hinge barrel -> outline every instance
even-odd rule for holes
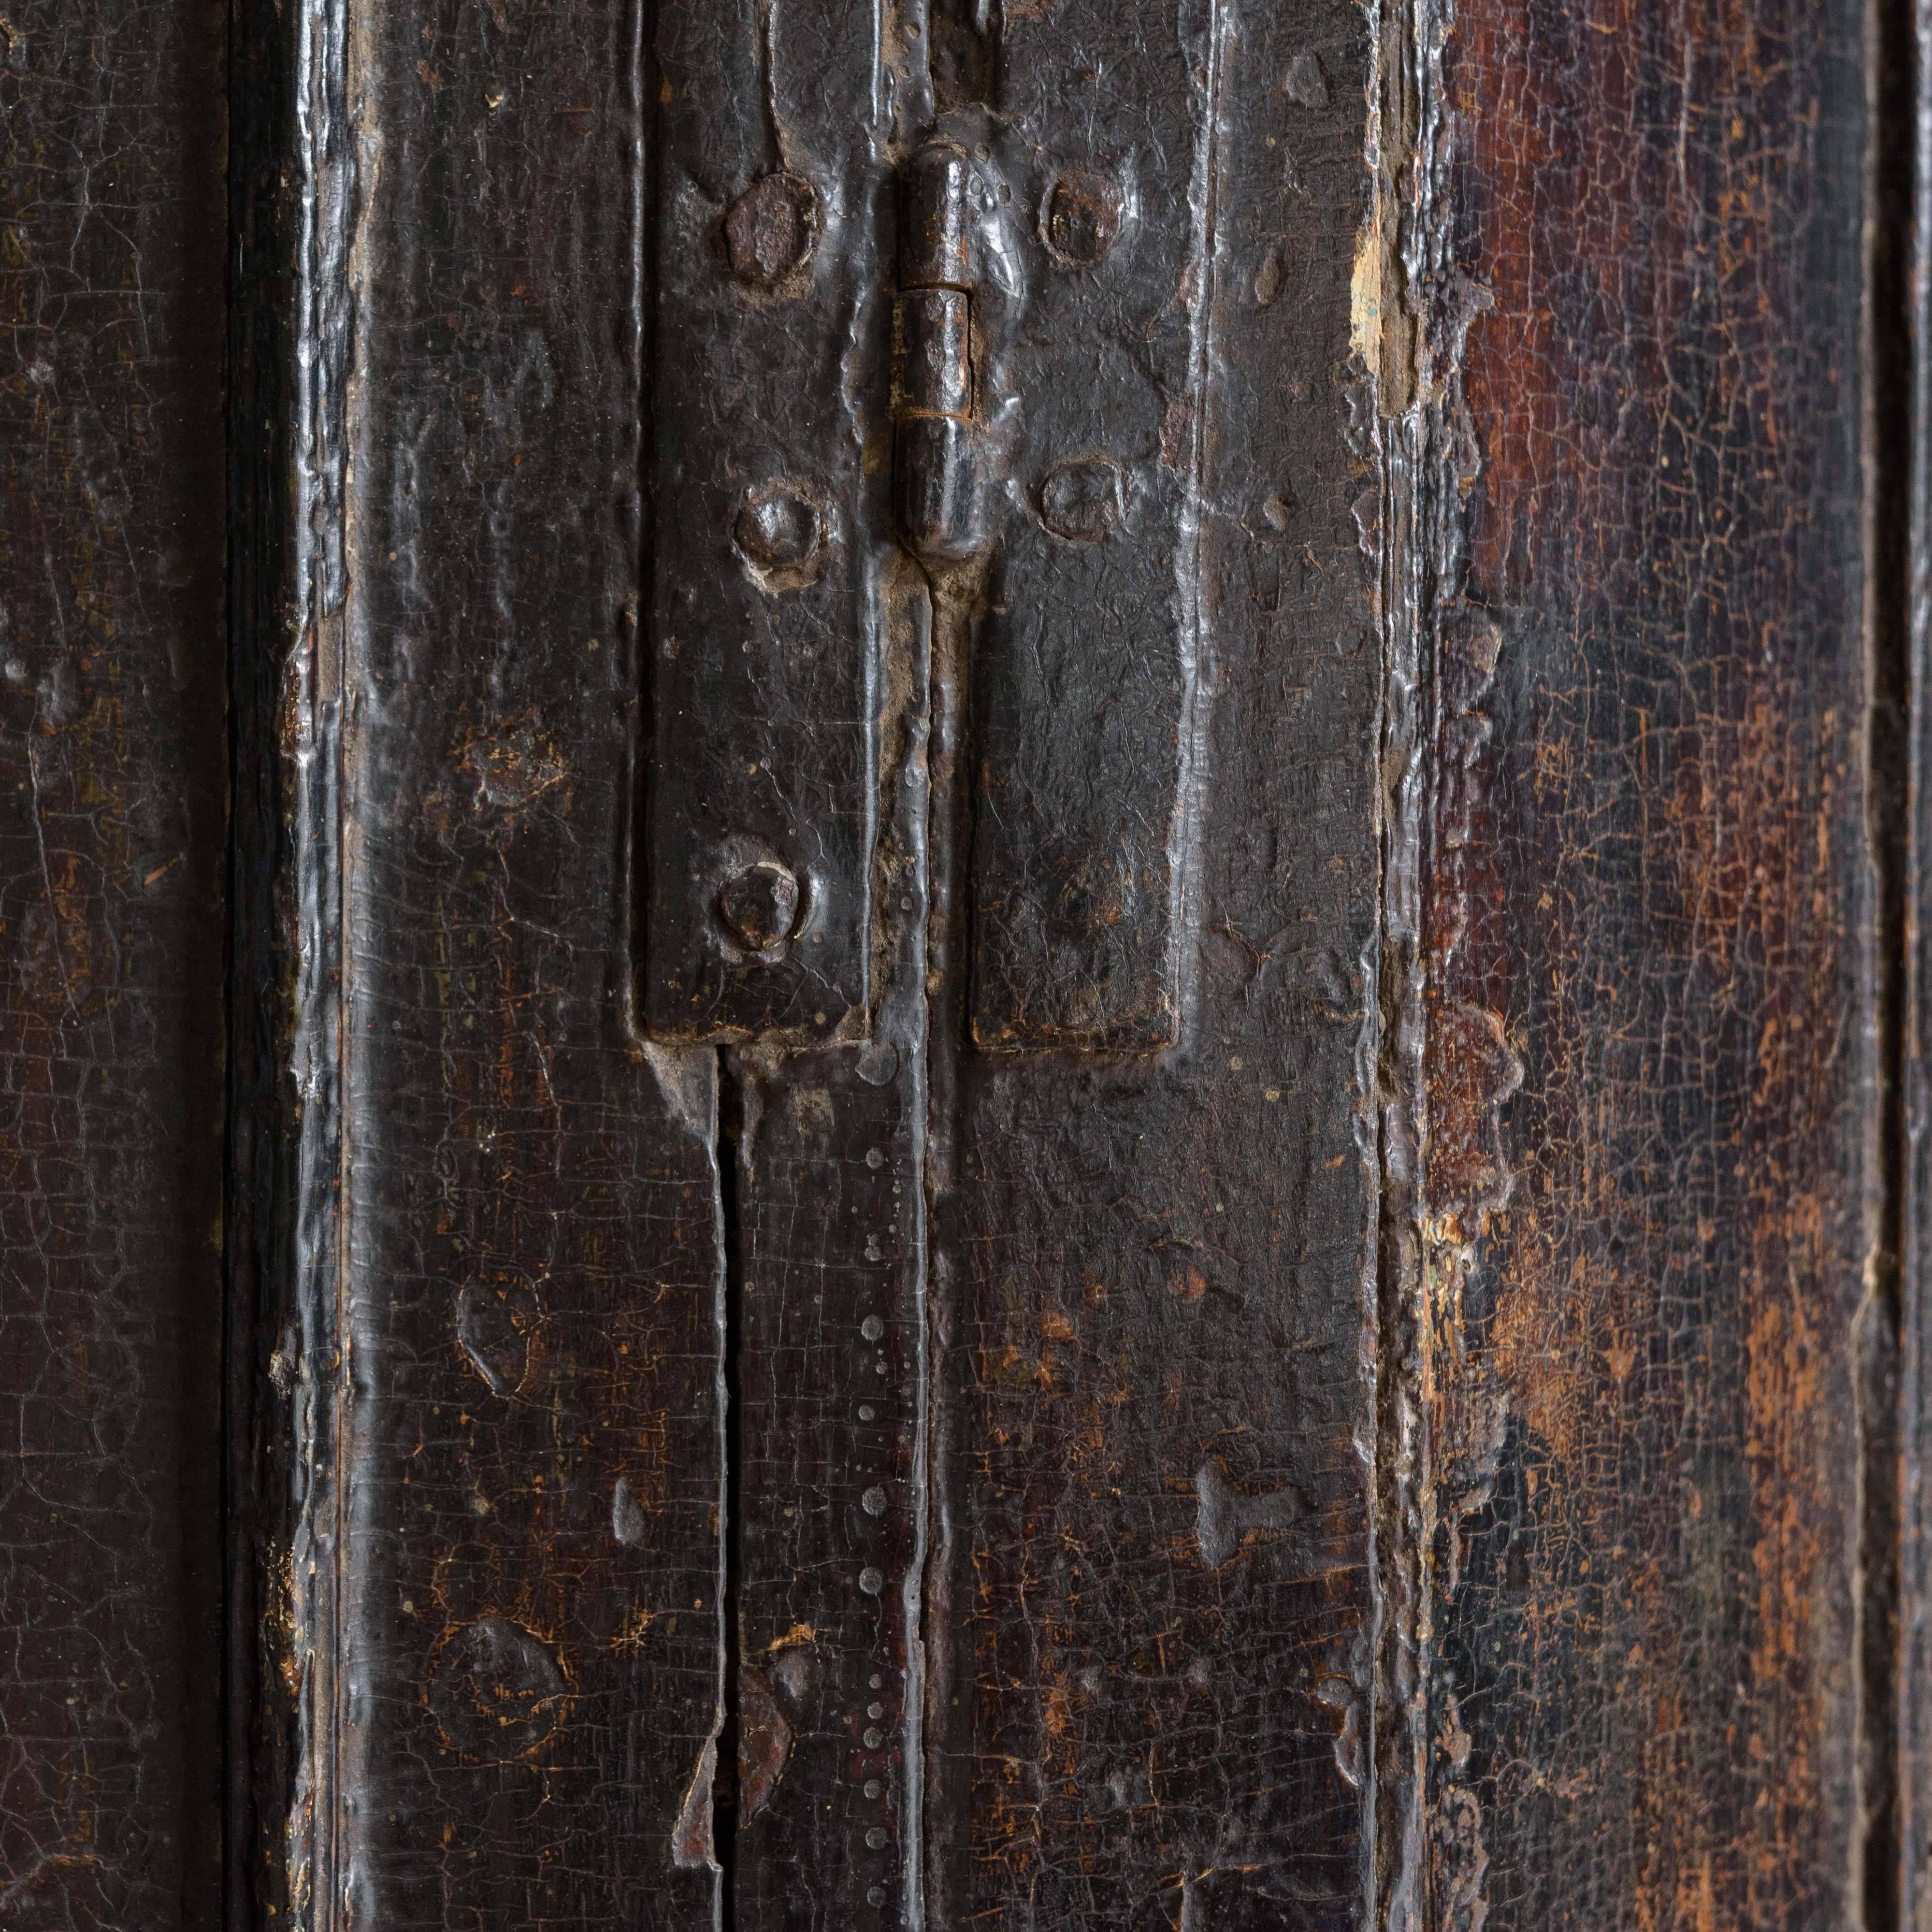
[[[902,288],[944,287],[970,290],[977,282],[973,230],[974,165],[964,151],[951,141],[933,141],[925,144],[906,160],[900,170],[898,281]]]
[[[930,562],[962,562],[986,547],[980,439],[974,418],[973,339],[976,274],[972,164],[962,150],[950,142],[934,141],[915,152],[901,169],[899,292],[894,307],[895,496],[901,537],[914,554]]]

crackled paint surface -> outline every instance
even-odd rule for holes
[[[1864,1518],[1864,1484],[1888,1486],[1886,1255],[1879,862],[1891,808],[1871,761],[1874,639],[1862,547],[1862,17],[1849,9],[1712,6],[1682,10],[1466,9],[1440,50],[1438,147],[1443,332],[1467,328],[1438,429],[1450,526],[1432,538],[1441,569],[1424,916],[1428,1160],[1420,1274],[1435,1452],[1426,1922],[1457,1927],[1886,1924],[1885,1674],[1889,1557]]]
[[[1892,1927],[1892,1268],[1896,753],[1867,328],[1868,22],[1846,7],[1278,4],[786,0],[244,0],[232,18],[84,1],[0,11],[0,1924],[963,1928],[1242,1932]],[[970,179],[970,259],[902,244],[894,197],[933,142]],[[908,483],[982,490],[915,559]],[[925,399],[970,435],[972,464],[921,470]],[[928,394],[907,375],[908,290],[948,364]]]
[[[1368,1242],[1373,1225],[1359,1090],[1370,1024],[1376,851],[1372,406],[1347,362],[1368,42],[1352,14],[1245,23],[1221,8],[1060,10],[1006,28],[1004,86],[1042,152],[1012,175],[1044,207],[1076,165],[1138,166],[1132,224],[1097,242],[1066,212],[1012,218],[1012,332],[1038,368],[1032,441],[1018,443],[994,614],[1048,601],[1067,638],[1108,614],[1130,644],[1151,583],[1168,641],[1146,658],[1147,693],[1055,642],[1053,784],[1088,802],[1064,869],[1112,816],[1152,848],[1144,868],[1162,918],[1188,922],[1187,1060],[963,1054],[964,850],[926,862],[928,732],[943,802],[999,814],[948,766],[994,706],[1039,696],[992,650],[962,698],[958,584],[927,592],[878,552],[876,490],[838,466],[886,434],[884,314],[838,260],[863,266],[863,203],[841,188],[844,121],[825,120],[813,58],[856,57],[822,10],[768,8],[753,43],[711,6],[662,9],[634,74],[619,52],[638,29],[623,8],[561,16],[388,9],[358,26],[342,714],[342,1364],[325,1543],[339,1636],[325,1671],[344,1727],[317,1735],[310,1785],[316,1896],[324,1868],[384,1924],[440,1923],[450,1912],[595,1923],[712,1910],[742,1925],[915,1922],[926,1911],[1028,1926],[1287,1912],[1352,1923],[1368,1880]],[[802,882],[784,916],[727,958],[725,1053],[663,1009],[652,920],[709,946],[682,832],[722,812]],[[988,82],[971,23],[908,10],[893,24],[931,28],[943,52],[920,70],[889,46],[873,106],[882,139],[916,135],[919,113],[894,103],[922,84],[961,113]],[[766,150],[813,170],[816,250],[775,276],[730,216]],[[641,180],[619,165],[653,104],[707,99],[743,68],[746,157],[689,144],[669,112]],[[702,798],[679,709],[728,607],[770,613],[771,644],[747,632],[747,692],[723,673],[698,691],[718,768]],[[1151,400],[1114,420],[1109,384],[1052,373],[1076,346],[1090,286]],[[1097,440],[1126,481],[1121,527],[1052,534],[1062,476]],[[758,442],[760,410],[782,411],[785,380],[845,386],[802,450]],[[767,565],[772,490],[820,518],[823,566]],[[874,1013],[840,1024],[850,920],[873,899]],[[848,613],[826,638],[797,614],[847,595],[862,565],[884,587],[874,634]],[[819,995],[766,1042],[765,969]],[[874,878],[812,821],[881,827]],[[695,330],[703,359],[644,359]]]

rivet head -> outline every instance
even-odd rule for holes
[[[797,878],[788,868],[774,861],[757,861],[744,866],[725,880],[717,895],[717,913],[727,936],[746,952],[762,954],[789,940],[796,931],[802,896]]]
[[[724,235],[731,271],[742,282],[771,289],[797,272],[808,261],[818,238],[820,224],[817,196],[809,182],[790,172],[776,172],[755,179],[733,203],[725,218]]]
[[[1108,170],[1077,164],[1063,170],[1049,193],[1042,215],[1041,234],[1050,254],[1063,266],[1077,268],[1090,268],[1102,260],[1118,239],[1126,212],[1126,197],[1119,179]]]
[[[826,540],[826,514],[823,504],[809,489],[789,481],[764,485],[746,494],[733,518],[732,541],[758,582],[768,590],[779,591],[801,588],[816,580],[822,571]]]

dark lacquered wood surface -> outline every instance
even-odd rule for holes
[[[86,3],[0,16],[0,1023],[6,1034],[0,1918],[26,1927],[1340,1928],[1906,1927],[1924,1886],[1923,1234],[1912,526],[1910,33],[1883,8],[1278,5],[810,0],[238,0],[230,15]]]
[[[226,715],[224,603],[224,20],[218,5],[148,8],[89,1],[7,8],[0,45],[0,1914],[20,1926],[212,1925],[219,1919],[220,1489]]]

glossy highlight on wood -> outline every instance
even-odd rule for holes
[[[0,1288],[0,1922],[10,1928],[718,1928],[718,1932],[1487,1932],[1569,1927],[1906,1932],[1927,1910],[1924,766],[1932,457],[1923,357],[1932,128],[1906,8],[1186,0],[234,0],[230,6],[0,8],[0,1014],[9,1189]]]

